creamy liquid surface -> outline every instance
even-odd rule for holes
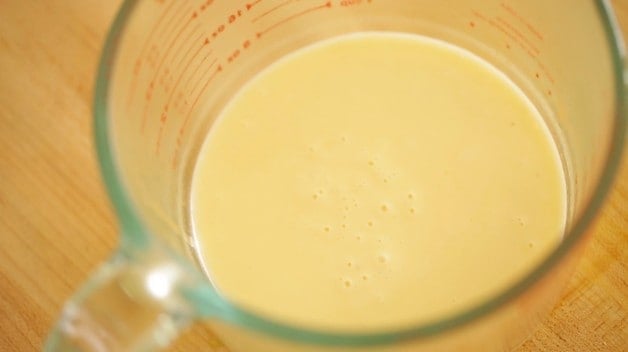
[[[232,99],[207,137],[194,172],[191,191],[191,213],[199,255],[211,280],[228,299],[273,318],[312,327],[356,330],[405,326],[453,314],[495,294],[529,271],[560,241],[565,221],[565,182],[557,149],[538,112],[516,86],[489,64],[467,52],[446,43],[422,37],[387,33],[360,33],[324,41],[291,54],[257,75]]]

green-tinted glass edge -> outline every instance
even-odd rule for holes
[[[121,246],[144,247],[149,238],[136,213],[132,206],[115,166],[112,147],[109,142],[108,109],[108,93],[111,71],[120,35],[127,19],[137,1],[129,1],[125,0],[111,26],[104,46],[102,50],[98,70],[93,104],[94,122],[94,135],[97,155],[100,167],[101,175],[104,181],[106,189],[114,207],[114,210],[120,224],[121,232]]]

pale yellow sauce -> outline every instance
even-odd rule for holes
[[[307,326],[346,329],[400,327],[452,314],[497,293],[532,268],[560,241],[565,221],[565,183],[557,149],[538,112],[516,86],[488,64],[469,53],[445,43],[421,37],[397,34],[363,33],[325,41],[289,55],[255,77],[232,99],[206,140],[194,173],[191,198],[193,223],[200,256],[212,281],[228,299],[271,317]]]

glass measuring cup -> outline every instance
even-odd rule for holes
[[[232,351],[286,351],[355,350],[414,351],[505,350],[519,343],[543,314],[550,309],[570,273],[586,239],[586,229],[594,218],[617,167],[624,134],[623,97],[620,56],[622,43],[613,30],[613,19],[606,1],[579,2],[568,8],[555,1],[473,1],[293,0],[205,1],[195,0],[126,0],[113,26],[102,57],[95,103],[97,145],[104,178],[121,224],[121,247],[68,304],[49,342],[47,350],[149,350],[164,347],[184,326],[205,317]],[[199,148],[221,108],[250,77],[282,56],[308,44],[337,35],[366,30],[409,32],[438,38],[470,50],[506,73],[529,97],[544,116],[560,148],[568,182],[570,221],[563,243],[532,272],[495,297],[454,316],[400,330],[345,334],[332,331],[310,331],[243,310],[217,294],[197,266],[188,210],[191,175]]]

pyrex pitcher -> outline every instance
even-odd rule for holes
[[[587,238],[587,231],[607,193],[619,161],[625,129],[622,65],[623,46],[608,1],[508,0],[214,0],[126,0],[119,12],[102,53],[95,98],[95,136],[102,174],[120,222],[120,247],[66,306],[48,342],[47,351],[145,351],[165,348],[185,327],[193,323],[209,324],[231,352],[355,350],[408,351],[501,351],[518,345],[552,306],[570,274]],[[569,223],[562,243],[538,267],[504,291],[474,307],[428,323],[409,326],[399,330],[345,334],[333,331],[313,331],[249,312],[219,295],[199,268],[189,215],[189,194],[192,169],[202,143],[219,112],[239,88],[255,74],[284,55],[321,39],[367,30],[414,33],[443,40],[473,52],[497,67],[522,89],[539,110],[560,145],[567,176]]]

